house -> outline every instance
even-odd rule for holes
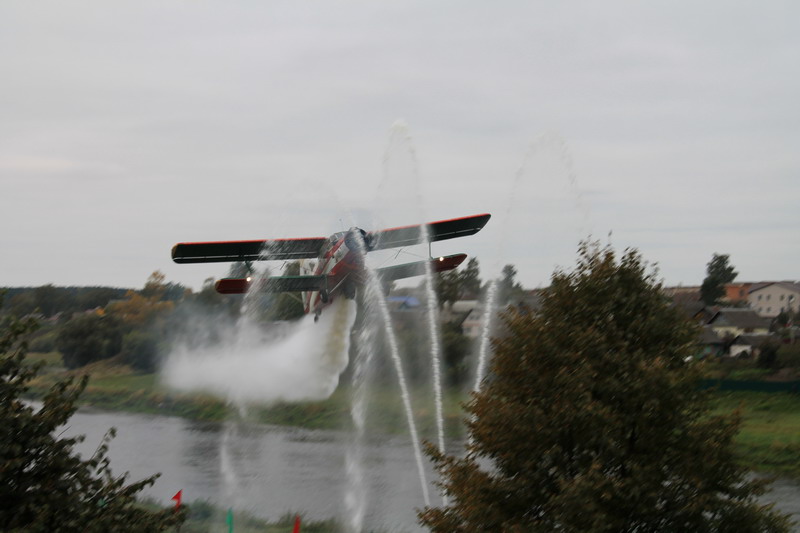
[[[709,326],[704,326],[701,331],[698,342],[699,348],[698,356],[702,358],[711,357],[718,357],[724,355],[725,351],[725,344],[722,338]]]
[[[750,282],[740,282],[736,283],[729,283],[724,285],[725,293],[722,299],[724,302],[735,305],[740,304],[744,305],[748,303],[748,295],[751,288],[754,284]]]
[[[480,307],[476,307],[467,314],[461,324],[462,332],[465,336],[471,339],[476,339],[480,336],[484,326],[483,321],[483,309]]]
[[[720,338],[735,337],[745,334],[765,334],[769,333],[770,319],[759,316],[754,310],[745,308],[719,308],[708,322],[708,324]]]
[[[702,301],[693,301],[673,300],[671,306],[676,309],[688,318],[694,322],[703,325],[707,324],[709,320],[713,317],[714,309],[705,305]]]
[[[419,299],[413,296],[388,296],[386,300],[390,311],[395,312],[413,311],[420,308],[420,303]]]
[[[477,338],[480,334],[482,326],[482,318],[483,310],[482,306],[478,300],[461,300],[444,306],[440,314],[440,320],[443,322],[453,322],[457,323],[461,326],[463,334],[470,338]]]
[[[700,301],[700,286],[677,286],[675,287],[663,287],[662,292],[677,305],[681,305],[685,303],[692,303]]]
[[[790,312],[797,313],[800,308],[800,283],[789,281],[784,281],[780,282],[769,282],[754,284],[750,289],[748,295],[748,300],[750,307],[758,313],[761,317],[773,318],[784,312]]]
[[[734,340],[729,349],[729,355],[734,357],[741,356],[749,356],[758,357],[761,345],[770,340],[774,340],[778,339],[775,335],[767,333],[768,334],[746,334],[740,335]]]

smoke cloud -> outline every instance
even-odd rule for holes
[[[239,405],[280,401],[318,400],[330,397],[338,384],[339,376],[348,364],[350,332],[355,320],[356,310],[354,302],[340,298],[328,306],[315,324],[312,315],[307,315],[297,322],[266,330],[248,316],[244,316],[217,344],[190,349],[188,342],[176,345],[164,364],[162,377],[165,384],[178,391],[210,393],[227,399]]]

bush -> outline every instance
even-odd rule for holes
[[[109,430],[94,454],[86,460],[73,449],[84,437],[63,438],[60,434],[77,408],[76,402],[86,386],[88,375],[76,382],[71,378],[53,385],[38,408],[21,399],[30,388],[30,383],[38,374],[41,365],[25,365],[27,347],[24,337],[35,326],[33,322],[11,320],[0,332],[0,388],[3,400],[0,404],[0,531],[63,532],[84,531],[90,533],[112,531],[121,533],[147,531],[157,532],[179,527],[185,518],[185,511],[167,508],[150,511],[137,504],[135,497],[143,489],[153,484],[159,474],[128,484],[127,475],[113,476],[107,454],[115,429]]]
[[[765,341],[759,346],[759,350],[757,360],[757,365],[759,368],[772,369],[776,367],[779,345],[773,341]]]
[[[123,360],[132,367],[139,371],[148,373],[156,371],[159,358],[159,344],[157,338],[151,333],[139,331],[131,331],[124,336],[122,347]]]
[[[92,313],[83,314],[73,318],[63,326],[56,339],[56,346],[62,354],[64,365],[70,369],[78,368],[92,362],[114,356],[120,352],[122,345],[122,326],[119,320],[114,317]]]
[[[56,350],[56,338],[59,332],[52,330],[46,331],[42,331],[40,334],[36,335],[31,339],[29,347],[30,351],[41,353],[48,353]]]
[[[777,368],[800,368],[800,342],[792,345],[786,344],[779,347],[777,354]]]

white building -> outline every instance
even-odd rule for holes
[[[762,317],[774,318],[782,312],[792,312],[797,313],[800,308],[800,283],[785,281],[783,282],[772,282],[761,284],[754,284],[750,289],[748,296],[748,301],[750,308],[754,310]]]

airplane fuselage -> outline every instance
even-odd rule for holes
[[[326,276],[327,287],[317,291],[302,291],[301,296],[305,313],[313,312],[317,314],[341,293],[349,299],[354,299],[357,285],[362,285],[365,279],[364,266],[364,257],[366,249],[366,244],[362,236],[357,236],[355,232],[360,230],[354,228],[347,232],[339,232],[330,236],[326,244],[322,248],[320,257],[315,260],[300,260],[300,275]]]

